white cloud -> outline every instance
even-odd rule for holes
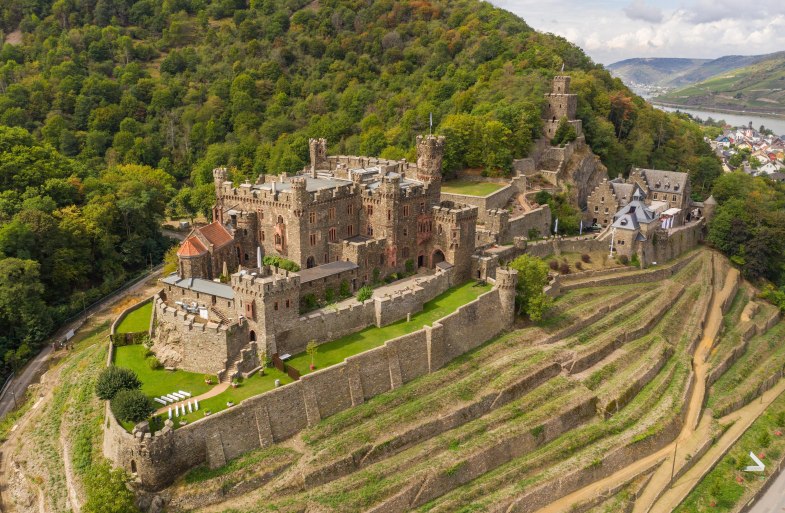
[[[556,33],[579,45],[595,60],[606,64],[632,57],[669,57],[714,58],[726,55],[750,55],[770,53],[785,49],[785,11],[782,7],[782,0],[760,0],[748,5],[739,5],[737,0],[645,0],[549,0],[547,4],[537,0],[491,0],[494,4],[518,14],[537,30]]]
[[[634,0],[622,10],[631,20],[639,20],[651,23],[660,23],[663,19],[663,12],[657,7],[647,4],[645,0]]]

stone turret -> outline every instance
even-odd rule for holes
[[[293,205],[294,207],[295,213],[302,210],[308,202],[307,182],[307,178],[302,176],[297,176],[290,179],[291,192]]]
[[[309,145],[312,177],[315,174],[317,169],[325,169],[330,168],[327,159],[327,141],[323,137],[318,139],[309,139]]]
[[[717,203],[712,194],[703,202],[704,206],[702,211],[707,223],[711,221],[716,211]]]
[[[515,304],[518,275],[518,271],[510,268],[500,268],[496,270],[496,286],[498,290],[501,304],[501,309],[503,313],[502,317],[504,325],[508,327],[512,326],[515,318],[516,308]]]
[[[223,167],[213,169],[213,174],[215,187],[216,203],[213,208],[213,220],[223,222],[223,184],[227,181],[228,175],[227,169]]]
[[[417,136],[416,142],[417,150],[417,179],[427,183],[430,182],[441,182],[441,173],[444,150],[445,136],[439,136],[429,135],[427,136]]]

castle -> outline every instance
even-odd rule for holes
[[[266,176],[264,181],[234,185],[223,168],[214,170],[216,193],[213,223],[193,230],[178,250],[178,271],[162,280],[164,287],[157,304],[164,318],[168,307],[171,314],[192,315],[201,335],[192,330],[187,336],[165,325],[156,333],[154,351],[164,365],[220,375],[225,380],[258,367],[259,348],[267,355],[301,352],[309,334],[297,333],[302,303],[334,297],[340,289],[351,295],[363,286],[422,267],[450,271],[450,281],[463,282],[471,276],[478,208],[440,201],[441,166],[445,137],[417,137],[417,163],[363,157],[327,156],[325,139],[310,139],[311,166],[298,176]],[[270,254],[299,264],[299,273],[263,265],[262,257]]]

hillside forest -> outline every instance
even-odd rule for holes
[[[488,175],[508,175],[513,158],[525,157],[541,131],[543,95],[562,66],[571,77],[588,143],[615,177],[637,166],[688,171],[698,200],[707,195],[721,170],[695,123],[653,109],[568,41],[554,35],[537,33],[516,16],[478,0],[313,0],[4,0],[0,5],[0,345],[7,373],[37,350],[55,326],[90,302],[161,259],[171,242],[158,229],[165,216],[190,218],[209,214],[213,196],[212,168],[226,164],[234,180],[255,180],[258,175],[297,171],[306,164],[308,137],[326,137],[330,152],[414,159],[414,137],[429,130],[448,136],[444,166],[447,176],[463,167],[480,168]]]

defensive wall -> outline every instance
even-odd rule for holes
[[[168,485],[174,478],[197,465],[205,463],[214,468],[246,452],[287,439],[307,426],[314,425],[323,418],[363,402],[377,395],[399,387],[404,383],[438,369],[455,357],[478,346],[512,325],[515,312],[515,288],[517,273],[511,270],[498,270],[496,287],[460,308],[455,312],[413,333],[388,341],[384,345],[346,359],[343,363],[303,376],[300,380],[246,400],[234,407],[204,418],[175,430],[168,421],[161,431],[149,433],[146,423],[141,423],[129,434],[109,413],[104,439],[104,454],[117,465],[135,474],[143,488],[156,490]]]
[[[122,311],[111,325],[110,328],[110,339],[116,347],[117,346],[137,343],[140,341],[140,337],[149,335],[153,325],[153,320],[151,316],[150,324],[147,331],[141,332],[117,334],[116,331],[119,326],[122,322],[129,314],[138,309],[151,302],[153,298],[147,298],[142,301],[128,307]]]
[[[302,316],[287,329],[276,334],[276,341],[279,354],[296,354],[302,352],[309,341],[313,340],[322,343],[359,331],[373,325],[381,327],[406,318],[408,314],[421,311],[425,303],[452,287],[454,278],[453,269],[438,270],[432,275],[414,278],[408,287],[381,297],[374,297],[361,303],[354,299],[345,301],[339,304],[323,308]]]

